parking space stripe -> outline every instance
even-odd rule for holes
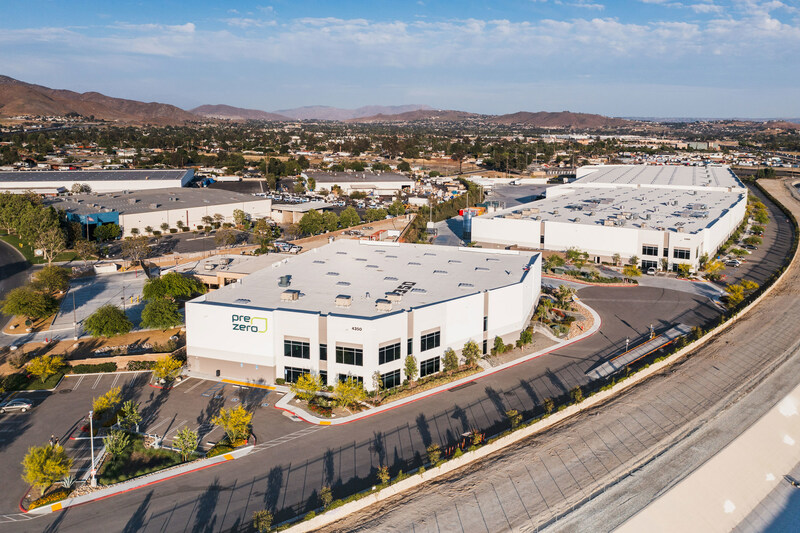
[[[77,382],[73,388],[73,390],[76,390],[80,385],[84,379],[86,377],[83,375],[81,375],[77,381]]]
[[[103,376],[102,374],[99,374],[95,382],[91,388],[94,389],[98,386],[99,383]]]
[[[115,386],[121,375],[122,374],[116,374],[114,379],[111,385],[112,389]]]
[[[188,420],[184,420],[180,422],[174,427],[165,433],[164,437],[165,439],[172,433],[176,433],[185,425]]]
[[[184,394],[186,394],[190,392],[199,386],[204,383],[204,380],[197,380],[197,383],[196,383],[189,388],[188,390],[184,391]]]

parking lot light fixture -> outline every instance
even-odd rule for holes
[[[95,464],[94,451],[94,444],[93,440],[94,436],[93,431],[93,411],[89,411],[90,427],[90,448],[91,458],[90,477],[91,475],[90,483],[91,487],[97,487],[96,476]]]

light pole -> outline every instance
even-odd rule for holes
[[[626,353],[629,349],[629,344],[630,340],[627,336],[626,338],[626,351],[625,349]]]
[[[95,468],[94,449],[93,440],[94,436],[93,431],[93,411],[89,411],[90,427],[90,443],[91,463],[90,474],[91,478],[90,483],[91,487],[96,487],[96,479],[95,475],[96,473]]]

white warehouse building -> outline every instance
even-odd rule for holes
[[[234,222],[233,211],[243,210],[252,221],[259,218],[271,218],[272,200],[251,195],[218,189],[184,187],[149,191],[77,194],[44,199],[45,203],[65,212],[68,220],[79,222],[85,227],[106,223],[117,223],[122,227],[123,237],[132,235],[131,229],[137,228],[140,235],[145,233],[146,226],[161,232],[161,225],[165,223],[172,228],[177,228],[179,221],[186,227],[192,230],[205,226],[203,217],[221,215],[223,222]]]
[[[448,347],[460,354],[465,342],[473,340],[486,352],[495,336],[506,337],[507,343],[528,325],[540,295],[541,265],[540,254],[514,251],[342,240],[275,264],[234,283],[186,303],[187,365],[196,374],[267,383],[282,378],[291,383],[305,373],[319,374],[328,384],[351,376],[371,390],[373,374],[379,372],[385,387],[397,386],[405,379],[405,357],[411,353],[418,361],[420,378],[442,370],[441,356]]]
[[[194,179],[194,169],[148,169],[146,170],[81,170],[59,171],[12,171],[0,172],[0,191],[21,193],[31,190],[54,193],[69,192],[74,184],[88,185],[93,192],[128,191],[148,190],[181,187],[185,186]]]
[[[641,267],[674,270],[681,264],[687,264],[693,269],[698,268],[700,258],[705,254],[712,256],[736,229],[746,215],[747,190],[731,171],[724,167],[656,167],[640,165],[635,166],[591,167],[571,183],[549,188],[545,199],[498,211],[472,220],[472,240],[481,243],[516,245],[523,248],[563,251],[573,247],[588,253],[592,262],[611,261],[617,253],[624,262],[635,256],[639,258]]]

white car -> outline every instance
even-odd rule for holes
[[[646,274],[651,276],[655,276],[656,272],[656,268],[655,267],[651,267],[647,269]]]
[[[11,411],[18,411],[25,412],[32,408],[33,406],[32,402],[22,399],[13,399],[0,405],[0,413],[5,413]]]
[[[725,265],[728,266],[734,267],[738,267],[741,265],[741,261],[740,261],[736,259],[730,259],[725,262]]]

